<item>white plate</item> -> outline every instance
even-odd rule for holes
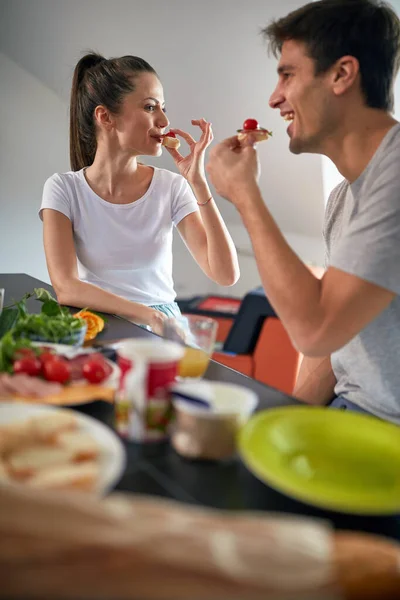
[[[79,348],[72,346],[63,344],[38,342],[32,342],[33,346],[51,348],[55,353],[63,355],[68,359],[71,359],[77,356],[94,353],[98,353],[97,349],[89,348]],[[118,389],[120,377],[120,369],[118,365],[106,358],[105,360],[112,369],[112,371],[108,378],[99,384],[105,387],[109,387],[114,389]],[[85,379],[81,379],[72,382],[70,385],[88,383]]]
[[[29,404],[10,402],[0,402],[0,425],[6,425],[27,419],[42,413],[58,412],[62,411],[74,414],[77,419],[80,430],[90,435],[97,443],[100,449],[99,461],[100,473],[99,479],[96,491],[99,495],[103,495],[112,489],[119,481],[126,467],[126,451],[121,441],[115,433],[108,427],[96,419],[76,411],[46,405],[34,404]]]

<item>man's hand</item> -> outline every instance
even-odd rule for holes
[[[260,172],[260,168],[257,153],[254,146],[256,142],[250,133],[243,142],[239,143],[237,136],[232,137],[225,140],[219,144],[210,151],[209,160],[206,169],[214,186],[219,194],[232,202],[238,209],[245,201],[245,193],[259,188],[257,184]]]

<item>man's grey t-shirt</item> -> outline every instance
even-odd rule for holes
[[[389,306],[374,320],[347,344],[331,356],[331,365],[337,381],[334,393],[356,404],[379,417],[400,424],[400,199],[400,124],[396,124],[386,135],[367,167],[357,180],[350,185],[346,179],[334,189],[329,198],[326,210],[324,233],[327,253],[327,266],[332,266],[376,284],[397,294]]]

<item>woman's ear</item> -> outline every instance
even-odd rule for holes
[[[104,129],[108,130],[112,129],[114,125],[114,121],[108,109],[101,105],[99,105],[95,108],[94,115],[95,121],[97,125]]]
[[[332,88],[335,95],[339,96],[345,93],[356,84],[359,80],[360,69],[359,68],[359,61],[354,56],[348,55],[340,58],[332,67]]]

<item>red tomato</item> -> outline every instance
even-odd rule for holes
[[[44,364],[50,360],[53,360],[56,356],[54,353],[47,350],[40,354],[38,358],[43,368]]]
[[[17,350],[16,351],[13,357],[14,361],[25,358],[36,358],[36,354],[32,348],[21,348]]]
[[[166,133],[165,136],[169,137],[176,138],[176,136],[174,132],[170,131]]]
[[[101,355],[100,356],[96,356],[90,357],[84,365],[82,370],[84,378],[89,382],[95,384],[100,383],[106,379],[109,375],[111,370],[109,366]]]
[[[258,128],[258,121],[250,118],[251,119],[246,119],[244,123],[243,124],[243,129],[246,130],[254,130]]]
[[[70,378],[71,374],[70,367],[67,360],[60,357],[54,356],[51,360],[47,360],[43,365],[43,374],[46,380],[56,382],[63,384],[67,382]]]
[[[41,370],[41,364],[39,360],[34,357],[27,356],[17,360],[13,363],[13,367],[14,373],[18,374],[22,373],[34,377],[39,375]]]

